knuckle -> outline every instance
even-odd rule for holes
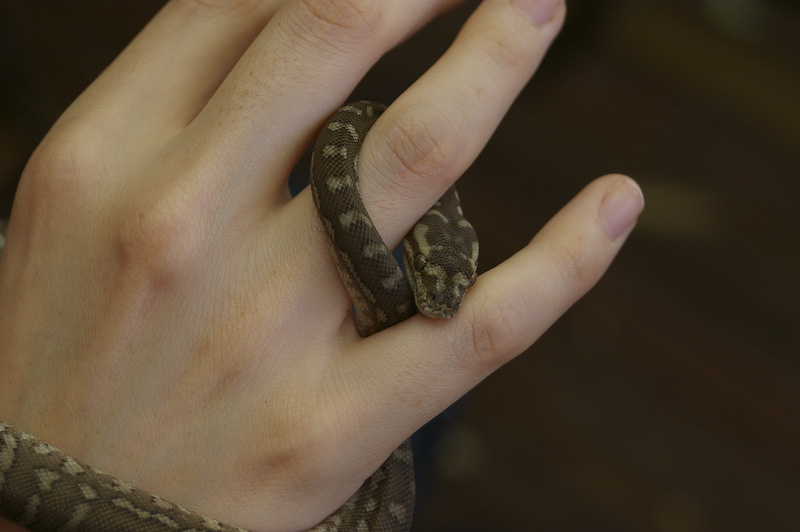
[[[298,16],[294,19],[297,25],[293,28],[299,38],[305,40],[313,38],[317,44],[320,40],[329,45],[346,50],[350,50],[363,45],[367,41],[376,34],[381,24],[382,12],[371,0],[302,0],[298,3],[299,9]]]
[[[22,215],[32,221],[37,216],[42,215],[49,218],[59,218],[63,220],[73,220],[83,214],[86,210],[77,208],[78,205],[84,206],[93,204],[107,187],[105,181],[110,157],[96,133],[91,131],[81,131],[71,126],[65,133],[46,137],[31,156],[22,174],[16,196]]]
[[[440,114],[419,118],[413,112],[393,121],[389,126],[383,147],[383,156],[390,174],[407,182],[409,177],[429,183],[431,179],[444,181],[448,179],[455,169],[459,155],[465,149],[465,141],[455,126]]]
[[[507,362],[526,347],[523,343],[520,326],[523,322],[522,310],[509,303],[497,305],[490,310],[477,308],[469,321],[470,327],[469,334],[464,335],[465,341],[469,344],[464,346],[463,350],[471,355],[473,365],[477,365],[479,371],[494,370]]]
[[[115,236],[115,247],[119,260],[123,267],[135,272],[137,276],[149,280],[155,284],[161,284],[188,270],[192,264],[196,264],[200,253],[205,246],[204,224],[194,204],[183,191],[174,191],[158,197],[140,200],[123,211]]]
[[[92,140],[92,137],[79,132],[57,136],[53,139],[45,139],[31,157],[24,173],[25,181],[31,181],[30,191],[37,196],[51,196],[62,201],[77,196],[84,195],[92,190],[100,179],[105,161],[104,153],[98,148],[99,143]],[[80,141],[70,139],[81,139]]]

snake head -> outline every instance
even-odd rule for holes
[[[451,318],[459,310],[467,289],[475,283],[477,275],[478,241],[474,230],[466,219],[446,220],[439,214],[433,215],[429,212],[404,240],[404,262],[417,308],[424,315],[435,318]]]

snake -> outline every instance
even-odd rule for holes
[[[456,189],[451,186],[417,222],[403,240],[403,263],[406,275],[376,229],[359,193],[358,156],[365,136],[387,107],[373,102],[359,101],[343,106],[324,124],[312,151],[310,186],[321,226],[329,244],[331,255],[353,305],[352,314],[357,333],[366,338],[419,312],[431,318],[450,318],[458,311],[467,290],[477,279],[478,239],[472,226],[464,217]],[[240,532],[244,529],[201,515],[87,465],[46,442],[0,420],[0,516],[31,531],[140,532]],[[410,528],[414,502],[414,472],[410,440],[405,440],[339,509],[307,532],[407,532]],[[0,220],[0,258],[6,238],[6,222]]]

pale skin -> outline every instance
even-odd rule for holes
[[[435,320],[418,315],[369,338],[358,338],[349,312],[350,302],[333,264],[308,189],[290,200],[286,183],[290,169],[326,120],[381,55],[455,2],[451,0],[203,0],[172,0],[55,124],[27,165],[14,204],[6,249],[0,267],[0,419],[48,441],[88,463],[201,513],[256,531],[292,531],[310,528],[340,506],[401,441],[495,370],[526,349],[602,275],[632,229],[643,204],[640,190],[630,178],[612,174],[593,181],[559,212],[520,252],[478,278],[453,320]],[[472,162],[543,57],[565,18],[564,2],[549,0],[484,0],[441,60],[390,106],[365,141],[360,160],[363,197],[377,227],[388,243],[396,244],[411,225]],[[0,530],[18,529],[0,520]]]

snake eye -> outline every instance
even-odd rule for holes
[[[438,293],[435,299],[436,303],[440,305],[444,302],[445,298],[445,294],[443,293]]]
[[[470,276],[468,287],[471,287],[476,282],[477,278],[477,272],[473,272],[471,278]]]
[[[414,265],[416,271],[421,271],[425,268],[427,261],[426,257],[422,254],[418,254],[415,258]]]

